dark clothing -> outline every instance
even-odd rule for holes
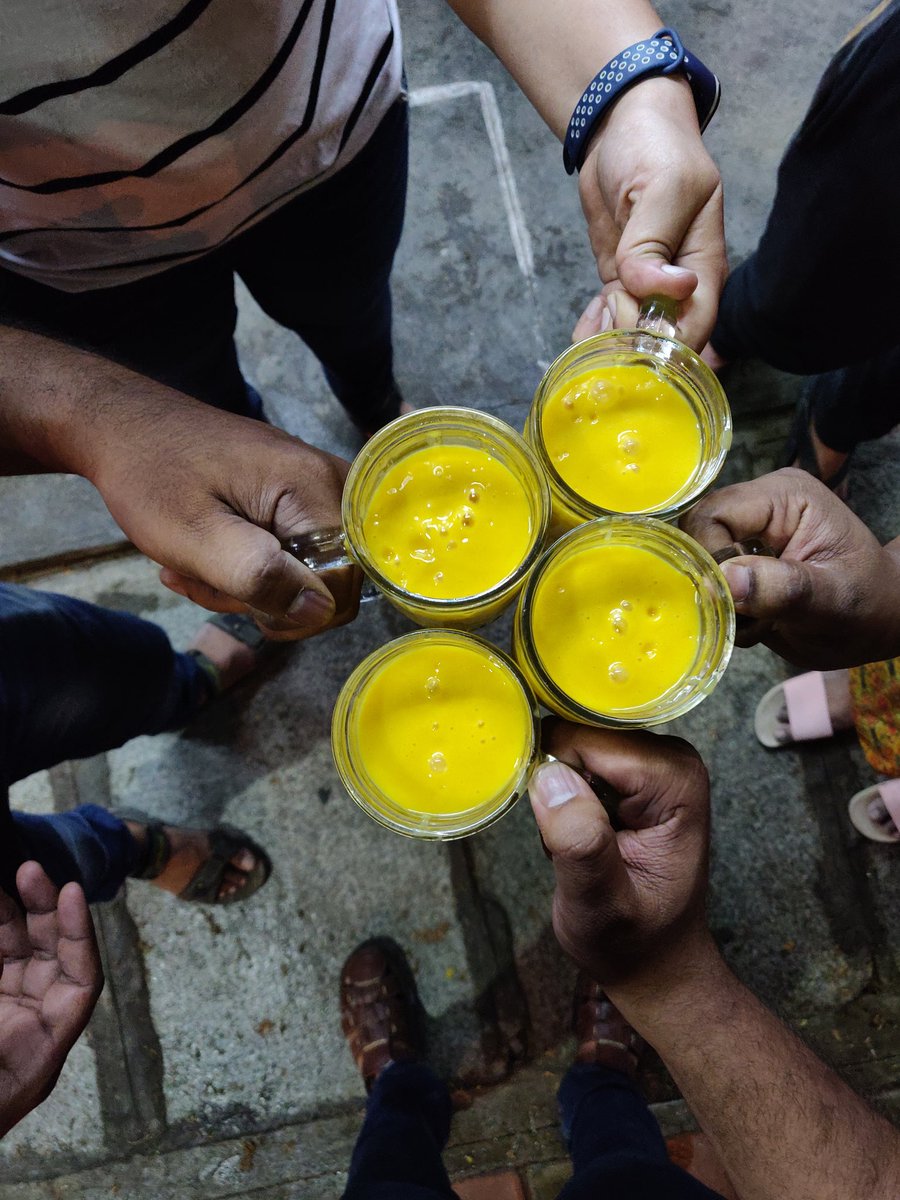
[[[838,51],[822,78],[804,121],[791,142],[780,165],[776,197],[758,248],[727,280],[711,342],[724,359],[755,357],[787,372],[824,377],[810,382],[813,421],[818,435],[831,449],[848,451],[858,442],[883,435],[900,421],[900,327],[895,318],[896,296],[895,265],[900,259],[900,119],[900,0],[893,0]]]
[[[669,1162],[660,1129],[635,1083],[622,1073],[600,1066],[574,1065],[564,1077],[558,1094],[563,1127],[573,1160],[573,1177],[564,1187],[559,1200],[692,1200],[722,1200],[718,1195]],[[402,1063],[392,1065],[377,1079],[369,1098],[366,1118],[353,1153],[344,1200],[451,1200],[455,1196],[440,1156],[450,1131],[451,1105],[447,1089],[426,1065]]]
[[[0,269],[0,319],[90,350],[217,407],[249,416],[258,415],[249,404],[233,338],[236,321],[233,274],[238,273],[262,308],[280,324],[298,333],[319,359],[334,393],[360,428],[372,430],[399,414],[399,398],[393,390],[390,272],[403,225],[407,179],[408,105],[404,98],[393,105],[368,143],[343,170],[290,202],[221,249],[196,260],[130,284],[76,293],[64,292]]]
[[[73,598],[0,583],[0,887],[15,896],[15,869],[30,858],[39,862],[57,886],[73,880],[81,883],[90,902],[112,899],[137,863],[137,845],[121,820],[96,805],[86,805],[59,815],[10,814],[7,789],[15,781],[65,760],[90,756],[121,745],[138,735],[180,728],[195,716],[210,696],[210,681],[191,655],[175,653],[162,629],[133,615],[106,610]]]

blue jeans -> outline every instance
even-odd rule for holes
[[[37,859],[58,886],[73,880],[81,883],[90,902],[112,899],[136,864],[138,847],[125,825],[105,809],[88,804],[66,813],[39,816],[10,811],[7,790],[11,783],[65,760],[86,757],[120,746],[134,736],[176,729],[187,723],[210,697],[209,679],[191,656],[175,652],[161,628],[128,614],[106,610],[68,597],[0,583],[0,887],[15,896],[15,869],[25,860]]]
[[[233,338],[237,314],[234,296],[234,274],[239,275],[263,310],[281,325],[297,333],[319,359],[330,386],[353,420],[368,432],[399,415],[399,397],[393,388],[392,317],[389,277],[404,222],[408,160],[408,104],[403,98],[392,106],[369,141],[348,165],[216,250],[190,262],[133,283],[69,294],[0,268],[0,319],[85,348],[214,406],[248,416],[259,416],[248,397]]]
[[[566,1073],[558,1093],[563,1129],[573,1159],[573,1176],[560,1193],[559,1200],[663,1200],[722,1200],[718,1195],[669,1162],[660,1130],[636,1084],[627,1076],[610,1068],[576,1064]],[[452,1200],[455,1196],[440,1156],[450,1131],[451,1105],[448,1090],[425,1064],[393,1064],[377,1079],[369,1098],[366,1117],[354,1150],[343,1200]]]

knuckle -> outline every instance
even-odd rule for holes
[[[277,598],[285,577],[286,567],[285,555],[274,538],[271,543],[255,547],[246,553],[237,565],[235,570],[233,594],[256,607],[264,608]]]

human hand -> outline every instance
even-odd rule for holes
[[[125,405],[119,418],[105,411],[101,437],[94,449],[88,475],[100,491],[113,517],[140,550],[162,565],[161,579],[166,586],[205,607],[220,612],[249,611],[272,638],[298,639],[345,622],[357,614],[360,573],[348,570],[330,585],[281,547],[280,540],[290,535],[340,525],[341,492],[349,464],[263,423],[239,417],[166,390],[164,397],[147,396],[143,405]]]
[[[16,883],[26,912],[24,917],[13,900],[0,890],[0,1113],[0,1137],[6,1133],[51,1092],[69,1052],[87,1024],[103,986],[103,976],[90,913],[81,887],[71,882],[58,892],[37,862],[27,862],[18,869]]]
[[[604,291],[590,303],[576,325],[572,338],[575,342],[610,327],[635,327],[640,302],[655,293],[680,301],[679,337],[698,351],[706,344],[712,329],[727,268],[724,238],[722,188],[718,170],[703,146],[689,86],[682,78],[647,79],[623,94],[604,119],[588,151],[579,178],[580,197]]]
[[[529,788],[534,814],[556,873],[552,926],[563,949],[603,987],[640,988],[649,981],[664,988],[667,974],[682,975],[698,948],[712,945],[705,918],[709,829],[708,779],[701,757],[683,740],[640,732],[620,733],[589,728],[554,719],[544,723],[544,749],[561,761],[539,766]],[[620,830],[616,832],[603,805],[580,772],[588,773],[619,796],[614,809]]]
[[[722,567],[739,612],[753,621],[737,640],[746,646],[760,640],[793,664],[821,669],[844,667],[892,657],[900,653],[900,563],[830,489],[803,470],[788,468],[711,493],[681,519],[681,527],[711,553],[754,536],[763,539],[781,556],[776,558],[742,556],[727,560]]]

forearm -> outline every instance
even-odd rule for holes
[[[712,1139],[738,1194],[746,1200],[845,1200],[849,1197],[890,1200],[900,1194],[900,1134],[874,1112],[747,990],[730,972],[711,946],[674,986],[610,991],[611,998],[635,1027],[658,1051],[704,1132]]]
[[[463,21],[499,58],[556,136],[562,141],[573,110],[591,79],[622,49],[651,35],[664,24],[651,5],[644,0],[562,0],[552,4],[543,0],[447,0]],[[690,120],[696,121],[690,91],[682,79],[656,80],[651,86],[668,90],[666,102],[682,109]]]
[[[123,402],[127,393],[130,411],[152,405],[154,401],[191,401],[168,388],[101,357],[38,334],[0,324],[0,474],[72,472],[92,479],[104,432],[124,419]]]

